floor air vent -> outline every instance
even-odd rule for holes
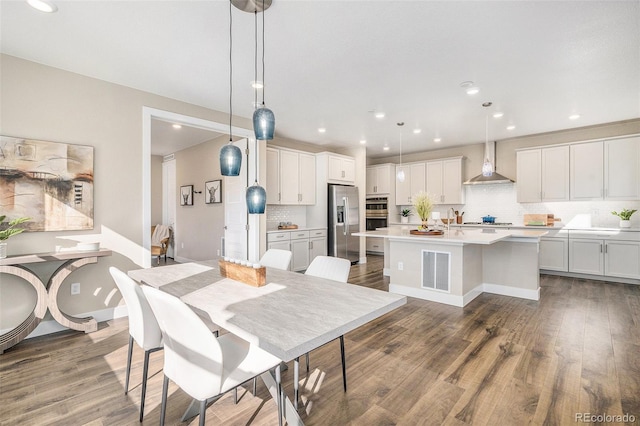
[[[440,252],[424,250],[422,252],[422,287],[425,288],[434,289],[449,292],[450,290],[450,253],[446,252]]]

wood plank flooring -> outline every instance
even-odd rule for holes
[[[346,335],[349,392],[343,392],[338,341],[332,342],[312,352],[309,375],[301,362],[301,416],[307,425],[564,425],[576,423],[576,413],[636,416],[629,424],[640,425],[640,286],[543,276],[540,302],[483,294],[463,309],[411,298],[405,306]],[[0,425],[137,425],[143,352],[135,347],[129,395],[123,393],[129,325],[126,318],[102,323],[96,333],[65,332],[24,341],[0,356]],[[207,425],[277,425],[277,411],[263,384],[259,383],[257,397],[242,388],[237,406],[228,394],[208,407]],[[162,351],[151,356],[144,424],[158,424],[162,381]],[[366,265],[353,265],[349,282],[387,291],[388,279],[382,277],[382,258],[373,256]],[[179,419],[191,399],[172,383],[168,404],[167,424],[182,424]],[[293,395],[291,368],[283,374],[287,395]],[[197,425],[197,418],[187,423]]]

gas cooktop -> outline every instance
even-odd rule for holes
[[[513,225],[512,223],[508,222],[496,222],[492,223],[484,222],[465,222],[462,224],[467,225],[479,225],[498,226],[506,226]]]

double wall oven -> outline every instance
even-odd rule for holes
[[[377,228],[382,228],[387,227],[388,213],[388,203],[386,197],[368,197],[366,200],[366,210],[365,214],[366,218],[366,230],[374,230]]]

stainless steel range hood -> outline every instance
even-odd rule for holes
[[[513,183],[514,181],[504,176],[499,174],[494,171],[491,175],[487,176],[483,175],[482,173],[470,179],[463,184],[467,185],[494,184],[498,184]],[[493,142],[487,142],[485,145],[485,156],[484,158],[492,163],[494,168],[496,164],[495,159],[495,141]]]

